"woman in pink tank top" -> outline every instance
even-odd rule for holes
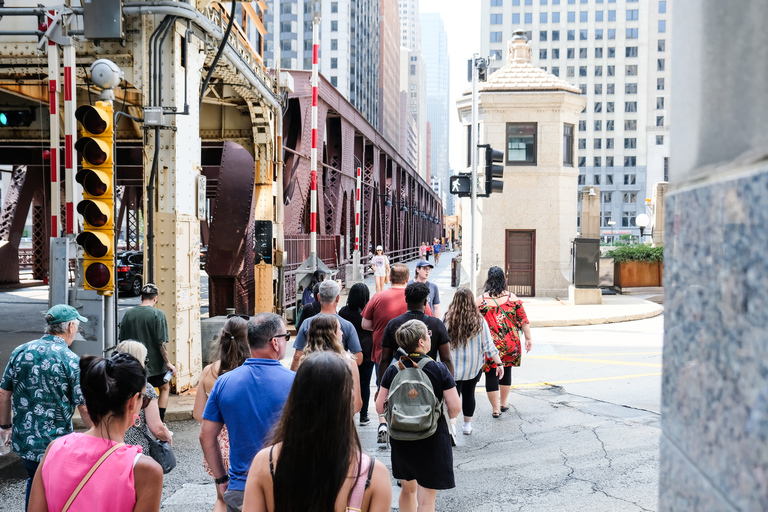
[[[108,359],[88,355],[80,360],[80,384],[93,427],[85,433],[74,433],[60,438],[49,445],[34,478],[28,510],[45,512],[107,510],[111,512],[154,511],[159,509],[162,490],[162,469],[152,458],[142,455],[142,447],[124,445],[122,441],[126,431],[138,415],[142,402],[142,392],[145,388],[146,374],[140,362],[128,354],[118,353]]]
[[[247,478],[242,512],[264,511],[296,511],[317,510],[332,511],[389,512],[391,504],[391,484],[386,466],[363,453],[354,423],[352,404],[352,373],[344,360],[334,353],[325,350],[306,355],[300,366],[273,437],[255,457]]]

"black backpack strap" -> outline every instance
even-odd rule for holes
[[[368,489],[370,485],[374,466],[375,464],[376,459],[374,456],[370,456],[370,462],[368,470],[367,477],[365,485],[365,489]]]

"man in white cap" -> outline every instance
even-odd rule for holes
[[[88,428],[92,427],[80,386],[79,356],[69,349],[78,332],[80,322],[88,322],[86,318],[79,315],[76,309],[68,305],[60,304],[52,307],[45,316],[47,324],[43,338],[25,343],[13,351],[0,383],[0,436],[21,458],[28,475],[26,498],[28,504],[32,480],[48,445],[54,440],[73,431],[72,420],[74,408],[78,407],[81,417]],[[13,422],[10,416],[13,409]]]
[[[431,271],[434,267],[432,264],[424,260],[420,260],[416,266],[414,279],[410,283],[419,282],[426,283],[430,289],[430,293],[427,302],[433,312],[433,316],[442,320],[442,314],[440,305],[439,289],[435,283],[427,281]]]

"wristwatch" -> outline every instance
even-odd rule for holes
[[[228,482],[230,478],[229,478],[228,474],[225,474],[225,475],[219,478],[216,478],[214,481],[216,485],[219,485]]]

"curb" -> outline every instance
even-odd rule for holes
[[[659,306],[652,310],[630,314],[612,316],[608,317],[578,318],[569,319],[543,320],[534,320],[529,323],[532,328],[549,327],[558,327],[581,326],[607,324],[639,320],[651,318],[661,315],[663,312],[663,307]]]

